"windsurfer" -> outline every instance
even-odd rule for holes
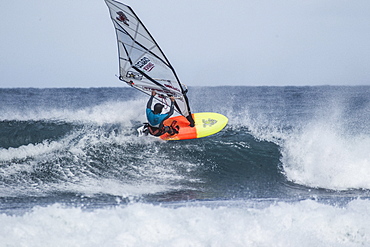
[[[161,114],[162,110],[164,106],[163,104],[157,103],[154,105],[154,110],[151,110],[152,103],[153,99],[156,94],[157,93],[153,90],[151,94],[151,96],[147,104],[146,113],[147,119],[149,123],[148,125],[148,129],[150,134],[155,136],[159,136],[165,133],[168,133],[169,135],[173,135],[178,133],[179,128],[180,127],[176,126],[176,121],[175,121],[170,125],[172,126],[164,126],[163,122],[171,116],[174,112],[174,101],[175,101],[174,97],[170,97],[171,103],[170,109],[167,113],[163,114]]]

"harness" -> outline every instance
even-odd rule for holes
[[[149,125],[151,124],[145,123],[144,127],[145,126],[151,135],[155,136],[159,136],[164,134],[167,133],[170,135],[172,135],[177,134],[179,130],[179,125],[178,127],[177,122],[176,120],[172,122],[170,126],[165,126],[161,125],[161,127],[154,127]]]
[[[165,129],[163,125],[161,128],[153,127],[148,124],[147,123],[147,128],[150,134],[154,136],[159,136],[165,133]]]

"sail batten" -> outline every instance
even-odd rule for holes
[[[124,81],[135,88],[147,94],[153,90],[157,91],[158,97],[165,98],[172,96],[176,98],[175,107],[178,112],[189,119],[189,122],[192,122],[190,109],[187,96],[174,69],[161,49],[147,29],[138,17],[130,7],[114,0],[105,0],[110,12],[111,18],[116,31],[118,50],[120,80]]]

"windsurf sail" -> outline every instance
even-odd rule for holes
[[[113,0],[105,0],[110,12],[111,19],[114,25],[116,32],[118,46],[119,64],[119,79],[125,82],[129,85],[145,93],[150,94],[152,90],[156,90],[158,97],[164,99],[164,104],[169,104],[165,99],[171,96],[175,97],[175,110],[187,118],[192,126],[195,124],[191,114],[188,99],[186,94],[187,88],[182,85],[171,64],[149,32],[134,12],[131,7]]]

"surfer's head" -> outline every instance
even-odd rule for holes
[[[154,105],[154,113],[157,114],[161,113],[164,106],[163,104],[157,103]]]

